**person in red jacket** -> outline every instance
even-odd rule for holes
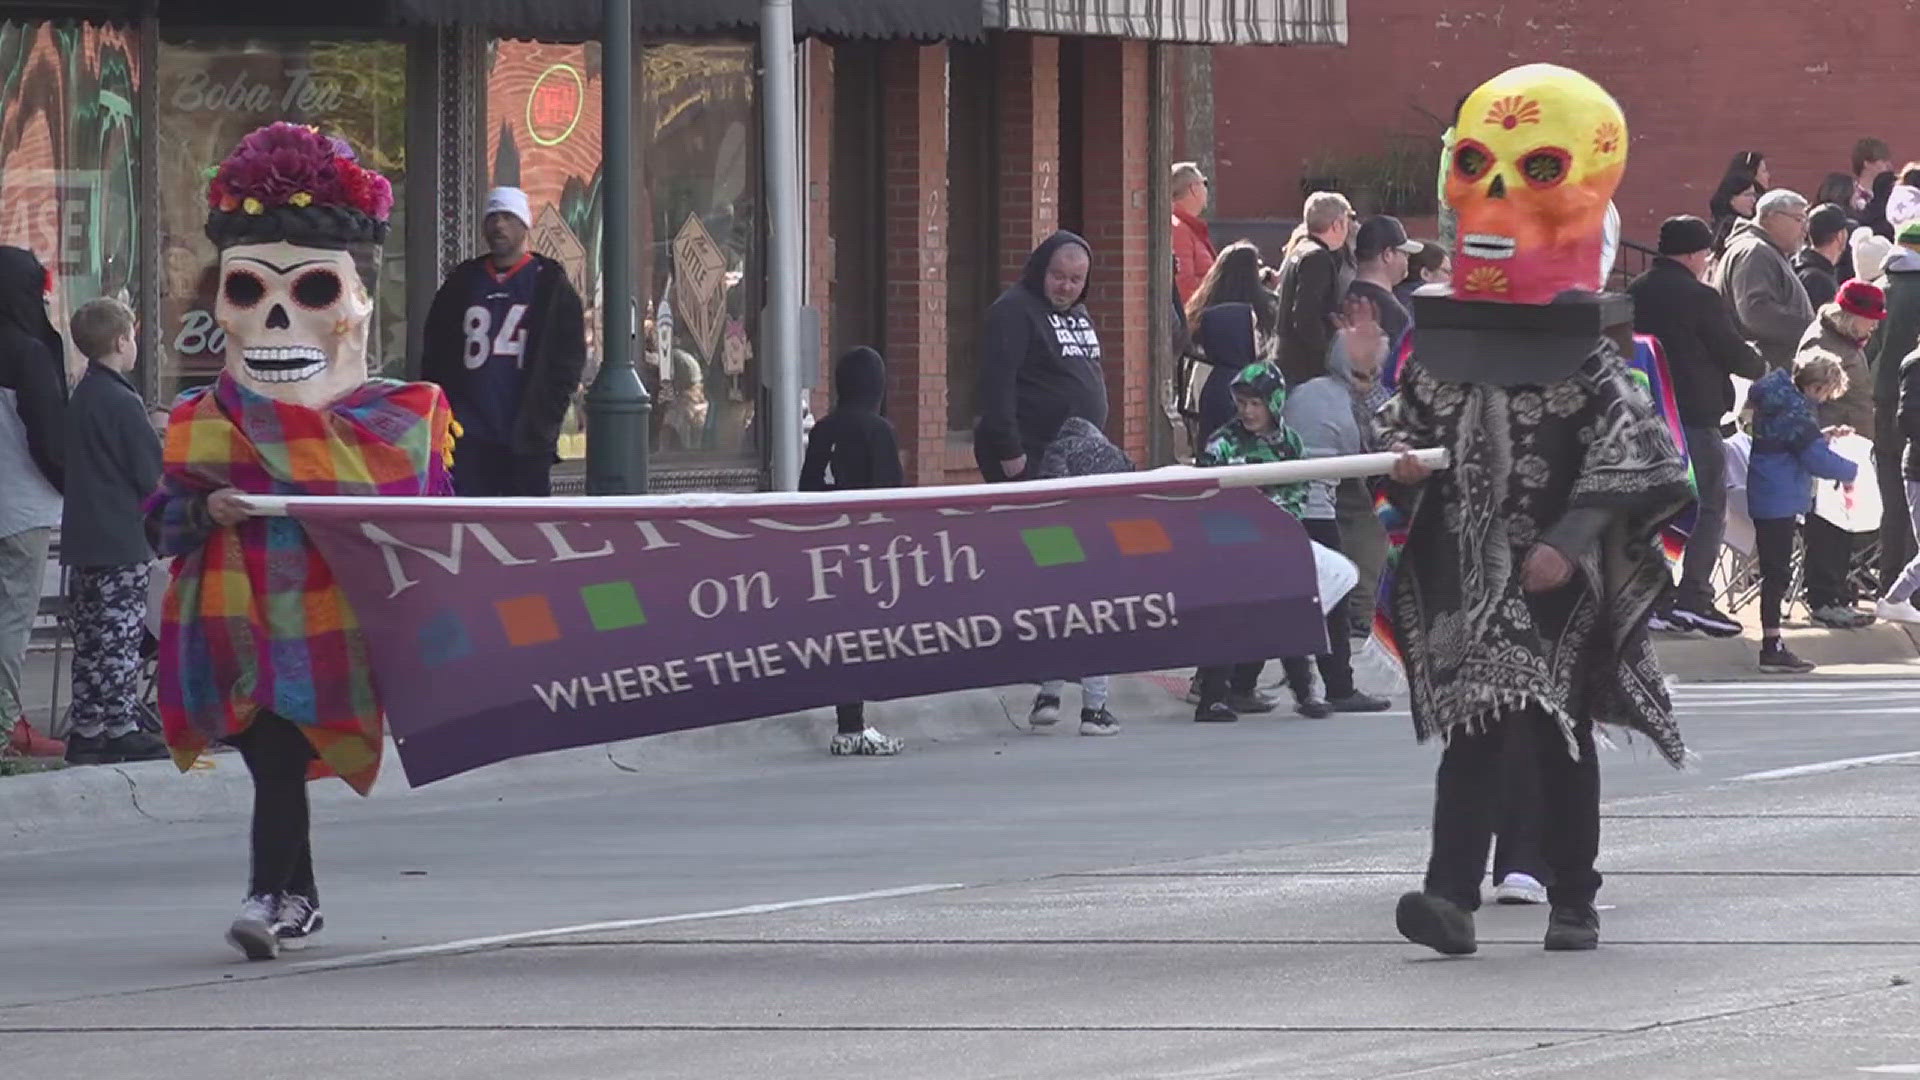
[[[1208,225],[1200,216],[1206,209],[1210,193],[1209,182],[1196,163],[1184,162],[1173,166],[1171,178],[1172,214],[1172,244],[1176,262],[1176,288],[1183,306],[1189,300],[1211,268],[1217,256]]]

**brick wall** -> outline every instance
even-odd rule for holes
[[[939,484],[945,475],[947,308],[947,119],[945,47],[890,43],[883,54],[885,227],[887,268],[885,337],[890,379],[888,411],[899,435],[909,483]]]
[[[1438,136],[1443,127],[1418,110],[1444,116],[1471,87],[1511,65],[1549,61],[1582,70],[1621,100],[1631,133],[1631,155],[1619,202],[1628,238],[1650,244],[1661,218],[1676,213],[1706,214],[1706,202],[1733,152],[1755,148],[1769,156],[1774,183],[1810,193],[1828,171],[1846,171],[1852,142],[1867,135],[1888,139],[1899,161],[1920,156],[1900,85],[1912,66],[1910,42],[1920,23],[1907,0],[1866,0],[1846,6],[1792,5],[1734,10],[1721,5],[1612,0],[1576,6],[1533,0],[1477,5],[1431,0],[1365,0],[1354,5],[1350,45],[1344,49],[1220,48],[1214,56],[1217,215],[1224,218],[1295,217],[1302,162],[1320,153],[1347,155],[1377,151],[1388,132]]]
[[[1140,40],[1094,39],[1085,43],[1082,210],[1087,236],[1095,254],[1087,304],[1100,334],[1109,394],[1108,435],[1137,461],[1147,460],[1152,361],[1147,298],[1150,287],[1147,193],[1148,135],[1147,97],[1148,45]]]
[[[1060,120],[1059,38],[1050,36],[1009,34],[997,38],[1001,81],[999,140],[1000,278],[1004,288],[1017,280],[1032,249],[1057,227],[1059,210]]]
[[[830,185],[834,142],[834,55],[832,47],[816,38],[804,42],[803,60],[807,74],[808,96],[806,100],[807,132],[806,212],[808,216],[808,284],[807,303],[820,313],[821,335],[821,366],[811,396],[814,417],[824,417],[831,404],[831,375],[834,359],[831,350],[834,251],[832,246]]]

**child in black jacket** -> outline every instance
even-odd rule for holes
[[[904,486],[904,476],[894,429],[882,414],[886,387],[885,364],[879,353],[862,346],[842,355],[836,365],[834,379],[836,402],[834,410],[816,424],[810,433],[800,479],[800,491],[828,492]],[[903,743],[866,725],[861,702],[838,706],[838,731],[829,749],[835,756],[887,756],[899,753]]]

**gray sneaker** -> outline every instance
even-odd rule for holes
[[[272,896],[249,896],[243,903],[241,912],[228,929],[225,939],[250,960],[269,960],[277,958],[281,944],[272,927],[278,917],[279,898]]]
[[[1062,700],[1057,696],[1043,693],[1036,695],[1029,714],[1030,727],[1038,728],[1051,727],[1059,722]]]

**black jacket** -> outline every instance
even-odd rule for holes
[[[1067,418],[1076,416],[1102,427],[1107,422],[1108,400],[1097,335],[1084,304],[1085,293],[1064,311],[1056,311],[1045,296],[1045,274],[1053,256],[1063,245],[1074,244],[1092,253],[1086,241],[1071,232],[1057,231],[1031,253],[1020,280],[989,307],[981,347],[977,399],[981,414],[975,429],[976,456],[983,464],[1028,456],[1030,472]]]
[[[66,487],[61,526],[61,558],[66,566],[98,568],[144,563],[153,558],[144,527],[144,501],[155,491],[162,473],[161,442],[151,423],[142,397],[124,375],[91,362],[68,403],[66,441]]]
[[[10,390],[26,435],[28,455],[54,489],[64,489],[64,416],[68,389],[64,343],[47,316],[44,302],[46,273],[32,253],[18,247],[0,246],[0,390]]]
[[[1327,354],[1332,341],[1333,321],[1344,295],[1341,279],[1345,256],[1310,236],[1299,243],[1283,262],[1279,288],[1280,334],[1279,364],[1289,386],[1296,386],[1327,373]]]
[[[1906,358],[1920,346],[1920,255],[1903,247],[1896,247],[1886,264],[1884,281],[1886,317],[1877,327],[1866,348],[1867,361],[1874,378],[1875,440],[1878,453],[1890,454],[1906,440],[1895,418],[1896,409],[1901,407]]]
[[[550,458],[555,454],[562,424],[587,364],[583,305],[560,263],[535,253],[533,259],[540,278],[533,305],[525,322],[527,337],[525,386],[510,449],[517,454]],[[453,271],[435,296],[426,320],[421,378],[439,384],[447,394],[457,421],[466,405],[464,307],[479,277],[489,272],[488,256],[468,260]]]
[[[1725,300],[1718,291],[1697,279],[1685,266],[1671,259],[1657,258],[1650,269],[1629,285],[1627,291],[1634,302],[1635,331],[1658,338],[1666,355],[1683,426],[1715,429],[1735,401],[1730,375],[1756,379],[1767,371],[1763,360],[1738,332]]]
[[[1920,482],[1920,350],[1916,350],[1906,356],[1899,365],[1899,387],[1897,417],[1898,428],[1905,441],[1903,457],[1903,478],[1909,482]]]
[[[1792,262],[1794,270],[1806,289],[1809,299],[1816,310],[1828,303],[1833,302],[1837,296],[1839,285],[1838,269],[1836,265],[1811,247],[1806,247],[1796,254]]]
[[[798,484],[801,491],[830,491],[901,487],[905,483],[895,431],[882,414],[886,385],[885,363],[876,351],[861,346],[845,354],[837,361],[834,377],[836,400],[832,411],[812,427]]]

